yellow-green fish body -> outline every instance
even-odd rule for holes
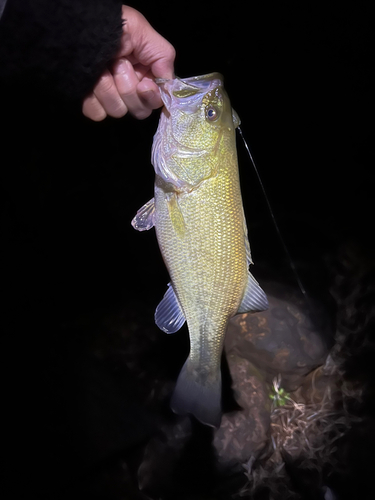
[[[179,376],[171,404],[173,411],[183,414],[191,413],[204,423],[215,426],[221,423],[221,380],[220,363],[225,333],[229,319],[239,312],[265,309],[268,304],[265,295],[248,270],[251,258],[240,188],[234,128],[238,125],[238,117],[232,110],[228,97],[224,90],[221,75],[215,73],[183,80],[166,80],[160,85],[162,98],[165,104],[153,145],[152,160],[156,172],[155,197],[139,211],[132,225],[140,230],[155,226],[159,246],[171,278],[170,287],[156,310],[155,319],[159,327],[168,333],[176,332],[187,319],[190,338],[190,354]]]

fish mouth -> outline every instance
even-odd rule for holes
[[[223,75],[218,72],[212,72],[212,73],[191,77],[186,78],[182,78],[176,77],[175,79],[171,79],[155,78],[155,83],[158,85],[162,85],[168,82],[173,82],[171,81],[177,80],[189,86],[200,88],[204,85],[208,85],[213,80],[219,80],[223,85]]]
[[[184,105],[187,105],[186,111],[191,105],[191,112],[196,111],[198,102],[197,99],[200,99],[200,95],[207,93],[215,88],[223,86],[223,77],[219,72],[214,72],[208,74],[190,77],[181,79],[177,77],[173,79],[168,79],[156,78],[155,82],[159,86],[162,99],[167,109],[169,110],[171,106],[171,101],[177,98],[178,102],[182,103],[181,98],[184,102]]]

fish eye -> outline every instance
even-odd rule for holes
[[[218,118],[219,114],[217,108],[211,105],[206,108],[206,118],[210,121],[214,121]]]

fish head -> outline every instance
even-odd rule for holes
[[[239,125],[239,120],[236,114],[232,110],[229,98],[224,89],[222,76],[217,72],[205,75],[183,79],[157,80],[164,105],[157,132],[154,138],[152,154],[152,162],[156,173],[166,182],[179,189],[190,189],[217,172],[217,165],[224,146],[228,140],[233,140],[235,127]]]

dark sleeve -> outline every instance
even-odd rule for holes
[[[25,89],[30,84],[51,92],[56,92],[70,100],[81,99],[90,91],[108,63],[118,51],[122,31],[121,0],[7,0],[0,22],[0,78],[10,84],[23,82]]]

